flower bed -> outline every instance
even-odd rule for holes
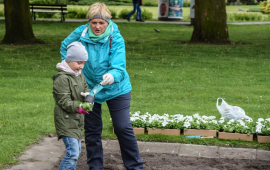
[[[201,132],[207,132],[204,130],[210,130],[209,133],[205,133],[200,136],[207,136],[211,133],[211,134],[215,134],[218,132],[224,132],[224,133],[229,132],[228,136],[233,136],[232,139],[240,139],[249,141],[253,140],[253,135],[258,134],[258,142],[263,142],[263,143],[270,142],[270,118],[266,119],[259,118],[256,123],[251,119],[227,120],[222,117],[218,119],[214,116],[200,116],[197,112],[191,116],[185,116],[180,114],[172,115],[167,114],[159,115],[157,114],[151,115],[147,112],[148,113],[143,114],[139,112],[131,113],[130,116],[131,122],[133,127],[141,128],[145,128],[145,129],[148,134],[158,133],[163,133],[165,129],[175,129],[179,130],[179,131],[183,129],[185,135],[197,135],[203,134]],[[237,135],[241,136],[245,136],[249,139],[238,137]],[[266,136],[262,140],[259,136]],[[153,133],[152,129],[159,129],[154,132]],[[196,131],[200,129],[202,131]],[[215,137],[217,135],[212,135]],[[220,133],[221,134],[224,136],[224,134]]]

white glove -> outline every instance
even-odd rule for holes
[[[86,93],[82,92],[81,91],[81,95],[85,97],[91,93],[89,92],[84,92]]]
[[[105,74],[104,73],[103,78],[102,85],[112,84],[114,81],[114,80],[113,76],[109,73]]]

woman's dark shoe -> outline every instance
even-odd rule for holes
[[[125,17],[126,18],[129,23],[130,21],[130,17],[129,19],[127,14]]]
[[[135,19],[137,20],[135,21],[144,22],[144,20]]]

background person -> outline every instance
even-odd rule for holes
[[[88,59],[88,54],[83,45],[79,42],[74,42],[68,46],[67,49],[66,59],[56,65],[56,66],[60,71],[53,76],[53,96],[55,100],[54,115],[55,126],[58,137],[58,140],[62,139],[65,145],[67,153],[62,160],[58,170],[65,170],[70,169],[75,170],[76,168],[78,158],[81,151],[81,142],[84,124],[84,115],[79,113],[89,114],[88,112],[82,108],[78,101],[83,102],[84,98],[79,94],[82,92],[89,92],[88,86],[84,75],[81,70]]]
[[[143,165],[136,140],[130,120],[130,115],[131,83],[126,68],[125,44],[117,25],[111,21],[111,13],[104,3],[96,3],[91,5],[88,11],[87,16],[90,22],[77,28],[62,42],[61,51],[62,59],[65,59],[67,46],[74,41],[80,41],[85,47],[89,55],[89,59],[86,63],[83,71],[90,89],[91,89],[102,81],[104,82],[104,87],[100,92],[96,94],[93,108],[89,115],[85,115],[85,140],[87,155],[87,163],[90,170],[99,170],[103,169],[103,151],[101,138],[102,130],[102,111],[101,106],[103,102],[107,103],[112,120],[115,133],[118,139],[121,151],[122,158],[126,169],[132,169],[136,170],[143,169]]]
[[[127,15],[126,19],[129,21],[130,21],[130,17],[136,12],[137,9],[136,21],[144,22],[144,20],[142,18],[142,13],[140,5],[142,4],[142,0],[132,0],[133,4],[133,10]]]

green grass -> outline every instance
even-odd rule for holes
[[[190,115],[196,113],[204,115],[221,117],[216,107],[216,98],[223,97],[229,104],[241,107],[245,110],[247,115],[255,120],[260,117],[269,118],[269,103],[270,99],[269,90],[269,72],[270,58],[269,53],[270,25],[228,25],[230,38],[233,43],[232,45],[191,45],[185,42],[190,40],[193,28],[185,26],[162,24],[120,23],[118,25],[126,43],[127,67],[133,88],[132,92],[131,111],[149,112],[151,114],[177,114]],[[56,73],[55,64],[61,60],[59,52],[61,41],[72,32],[75,28],[84,23],[34,22],[33,29],[37,38],[44,40],[46,44],[21,46],[5,45],[0,46],[1,55],[0,60],[0,151],[0,168],[18,162],[17,157],[30,145],[37,142],[45,135],[49,133],[55,133],[53,115],[54,101],[52,95],[52,76]],[[247,142],[212,139],[203,140],[191,139],[186,139],[181,136],[145,135],[137,135],[138,140],[147,141],[175,142],[222,146],[263,148],[269,150],[270,144],[259,144],[255,142]],[[102,107],[104,127],[103,134],[103,139],[117,139],[113,133],[108,110],[105,103]],[[4,21],[0,21],[0,39],[4,39],[5,27]],[[160,33],[155,32],[153,28],[160,29]]]

